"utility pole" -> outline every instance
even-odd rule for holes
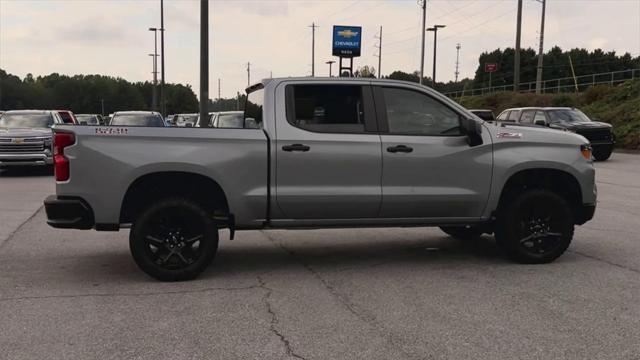
[[[545,23],[545,16],[546,0],[537,0],[542,3],[542,11],[541,22],[540,37],[538,59],[537,67],[536,86],[536,94],[540,94],[542,90],[543,54],[544,27]]]
[[[518,93],[520,86],[520,50],[521,36],[522,14],[522,0],[518,0],[517,17],[516,40],[514,59],[514,91]]]
[[[150,56],[153,56],[153,76],[152,99],[152,110],[157,111],[158,104],[157,99],[157,73],[158,75],[157,66],[157,59],[158,55],[157,50],[157,34],[158,28],[149,28],[149,31],[154,31],[154,54],[150,54]]]
[[[456,57],[456,61],[455,66],[456,64],[455,75],[455,80],[456,84],[458,82],[459,70],[459,55],[461,47],[460,43],[459,42],[456,46],[457,53]]]
[[[443,28],[447,26],[445,25],[435,25],[432,27],[427,29],[427,31],[433,31],[434,35],[434,41],[433,62],[433,71],[432,78],[433,86],[435,89],[436,85],[436,64],[437,44],[437,33],[439,28]]]
[[[382,26],[380,26],[379,34],[380,35],[375,38],[378,39],[378,55],[377,53],[378,61],[378,78],[381,78],[381,59],[382,55],[381,51],[382,45]]]
[[[326,62],[325,63],[329,65],[329,77],[332,77],[332,64],[336,62],[332,60]]]
[[[420,76],[419,83],[422,84],[424,76],[424,68],[425,46],[425,37],[426,15],[426,0],[418,0],[418,4],[422,7],[422,22],[421,31],[422,35],[421,40],[421,48],[420,69]]]
[[[160,0],[161,8],[161,29],[160,27],[161,35],[161,84],[160,88],[161,108],[161,112],[163,119],[166,115],[166,109],[165,86],[165,63],[164,40],[164,30],[165,32],[164,22],[163,0]]]
[[[251,84],[250,79],[250,62],[247,62],[247,80],[248,78],[247,86],[248,88]]]
[[[208,62],[209,58],[208,35],[208,0],[200,0],[200,80],[200,97],[199,112],[201,121],[207,119],[205,127],[209,126],[208,106],[209,98],[209,73]]]
[[[220,101],[221,97],[221,80],[222,79],[218,78],[218,98]]]
[[[315,32],[316,26],[314,21],[311,26],[308,26],[312,28],[312,38],[311,57],[311,63],[312,67],[311,74],[312,77],[315,76]]]

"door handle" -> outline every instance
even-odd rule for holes
[[[391,153],[395,153],[400,152],[405,153],[409,153],[413,151],[413,148],[410,147],[405,145],[398,145],[396,146],[391,146],[387,148],[387,151]]]
[[[294,144],[290,145],[286,145],[282,146],[282,150],[289,152],[295,151],[306,152],[310,150],[310,147],[302,144]]]

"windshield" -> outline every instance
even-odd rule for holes
[[[0,118],[0,127],[9,128],[50,128],[54,123],[53,117],[49,114],[18,114],[4,113]]]
[[[561,110],[548,110],[547,113],[549,117],[551,123],[562,122],[590,122],[591,120],[583,113],[579,110],[573,109],[563,109]]]
[[[231,114],[222,114],[218,115],[217,123],[216,127],[223,128],[243,128],[243,113],[235,113]]]
[[[76,115],[77,120],[81,123],[84,122],[85,122],[89,125],[93,125],[98,124],[98,121],[97,116],[89,115]]]
[[[110,125],[129,126],[136,126],[159,127],[163,127],[165,126],[164,122],[160,116],[147,114],[115,114],[110,124]]]

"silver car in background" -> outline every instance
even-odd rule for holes
[[[43,166],[53,164],[52,141],[52,134],[51,127],[55,124],[63,124],[62,120],[56,111],[32,110],[15,110],[6,112],[0,116],[0,168],[12,166]]]

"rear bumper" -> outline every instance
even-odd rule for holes
[[[89,229],[93,228],[95,224],[93,210],[87,202],[81,198],[77,197],[58,197],[55,195],[50,195],[45,199],[44,204],[47,216],[47,223],[54,228],[73,229]]]
[[[594,216],[596,208],[596,204],[584,204],[579,208],[578,207],[577,212],[575,215],[575,222],[577,225],[581,225],[591,220]]]
[[[19,166],[44,166],[53,164],[53,159],[50,154],[40,153],[0,153],[0,167]]]

